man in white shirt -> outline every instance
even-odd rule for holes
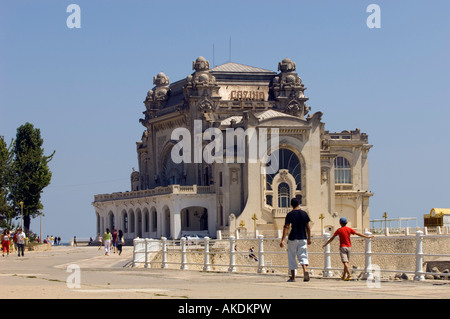
[[[19,228],[19,230],[17,236],[18,255],[20,258],[20,255],[24,256],[24,254],[25,240],[26,236],[22,229],[23,228]]]

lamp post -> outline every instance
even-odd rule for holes
[[[41,244],[42,242],[42,216],[43,212],[41,212],[40,219],[40,234],[39,238]]]
[[[321,235],[325,234],[324,233],[323,224],[323,220],[325,217],[322,213],[319,215],[319,219],[321,220]]]
[[[257,214],[253,214],[252,219],[254,222],[254,228],[255,234],[255,238],[257,237],[256,234],[256,222],[258,219],[256,215]]]
[[[23,208],[24,202],[22,201],[19,203],[21,207],[21,227],[23,231]]]
[[[388,218],[387,212],[384,212],[383,216],[382,216],[385,220],[385,234],[387,237],[387,216]]]

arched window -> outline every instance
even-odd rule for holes
[[[277,156],[274,156],[274,160],[278,161],[278,169],[287,169],[292,176],[294,177],[296,185],[296,190],[302,190],[301,179],[301,165],[299,159],[295,153],[288,149],[279,149]],[[272,174],[266,175],[267,186],[267,190],[272,190],[272,183],[274,176],[279,172]],[[267,166],[271,165],[270,160]]]
[[[346,158],[342,157],[336,157],[334,161],[335,169],[335,183],[338,184],[350,184],[352,183],[351,176],[351,169],[349,161]]]
[[[278,205],[280,208],[289,207],[290,197],[290,188],[288,184],[286,183],[280,183],[278,186]]]
[[[123,215],[123,224],[124,232],[127,233],[128,233],[128,214],[125,212]]]
[[[149,232],[150,230],[150,218],[149,213],[147,209],[145,209],[144,212],[144,230],[145,232]]]
[[[152,231],[155,232],[157,231],[157,214],[156,210],[153,210],[152,215],[152,220],[153,222],[152,227]]]

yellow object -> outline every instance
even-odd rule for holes
[[[432,208],[429,214],[424,214],[424,225],[425,227],[432,226],[443,226],[444,222],[444,216],[446,215],[450,215],[450,209],[448,208]]]

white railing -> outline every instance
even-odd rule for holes
[[[206,271],[210,271],[214,267],[226,267],[228,272],[236,272],[238,268],[245,267],[256,268],[257,273],[266,273],[269,269],[273,270],[277,268],[283,269],[288,273],[288,264],[280,264],[276,262],[286,258],[286,251],[264,251],[264,241],[273,240],[276,238],[265,238],[262,234],[255,239],[237,239],[231,235],[229,239],[217,240],[206,237],[201,240],[192,241],[185,238],[178,240],[169,240],[163,237],[159,240],[153,239],[134,239],[133,266],[143,264],[147,268],[159,263],[161,268],[167,268],[171,265],[179,265],[179,269],[188,269],[192,264]],[[431,254],[423,252],[423,238],[450,238],[446,235],[426,235],[421,231],[417,231],[415,237],[416,249],[415,253],[400,253],[372,252],[372,243],[374,239],[369,238],[365,239],[365,247],[364,252],[352,252],[352,255],[364,255],[364,269],[352,269],[352,271],[362,271],[362,278],[366,280],[373,280],[375,276],[379,276],[379,272],[388,272],[414,274],[414,280],[421,281],[425,279],[425,275],[429,274],[435,276],[449,276],[448,273],[425,272],[423,269],[424,257],[450,257],[450,254]],[[409,256],[415,258],[415,270],[381,269],[376,265],[372,263],[372,256]],[[338,255],[338,252],[331,252],[330,245],[327,245],[322,252],[308,252],[309,255],[323,255],[323,267],[307,267],[312,270],[322,270],[322,277],[333,277],[333,270],[342,270],[342,268],[333,268],[331,264],[331,255]],[[236,246],[240,241],[255,242],[254,257],[250,257],[251,251],[237,251]],[[186,261],[189,254],[202,255],[201,261],[193,262]],[[326,233],[321,237],[324,243],[332,236]],[[211,264],[211,256],[219,256],[215,262]],[[151,257],[160,256],[159,261]],[[174,257],[169,261],[168,255]],[[264,261],[272,256],[268,262]],[[405,235],[403,238],[412,238]],[[370,232],[364,233],[369,236]],[[385,240],[384,236],[379,238]]]

